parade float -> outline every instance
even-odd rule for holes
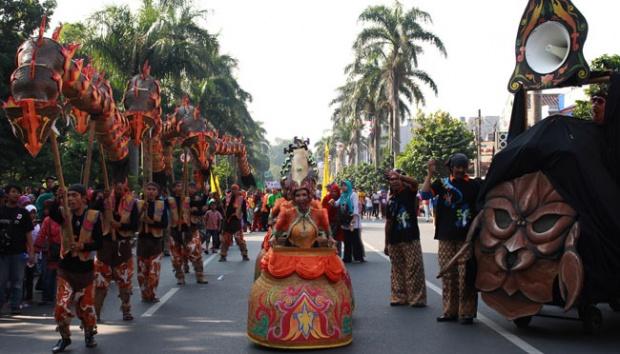
[[[588,28],[585,19],[570,0],[530,0],[519,26],[516,44],[516,67],[509,83],[509,90],[515,94],[507,146],[494,157],[479,198],[480,212],[474,220],[462,252],[473,246],[475,258],[471,260],[476,266],[475,284],[484,302],[507,319],[513,320],[518,327],[527,327],[534,316],[580,319],[588,333],[597,330],[602,325],[602,315],[596,304],[607,303],[615,310],[619,310],[620,286],[620,223],[616,204],[620,197],[620,152],[618,142],[620,138],[620,112],[617,106],[620,101],[620,78],[616,73],[591,71],[582,54]],[[570,116],[552,115],[527,128],[528,91],[589,84],[598,83],[607,98],[604,123],[582,120]],[[545,305],[561,306],[566,312],[576,308],[576,317],[570,314],[559,316],[545,311]]]
[[[261,252],[258,276],[252,286],[249,298],[247,333],[251,341],[264,347],[287,349],[307,349],[330,348],[348,345],[352,340],[353,297],[350,279],[343,262],[338,256],[330,231],[326,210],[312,196],[316,188],[317,178],[316,165],[308,149],[308,142],[296,138],[287,150],[288,157],[283,167],[284,182],[291,198],[289,202],[282,199],[277,217],[271,231],[271,237]]]

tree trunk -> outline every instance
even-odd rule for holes
[[[374,152],[373,161],[374,166],[377,167],[379,166],[380,156],[380,147],[381,131],[381,127],[380,123],[377,118],[376,120],[375,118],[374,125],[374,131],[373,148]]]
[[[393,135],[392,142],[392,151],[395,162],[398,154],[400,154],[400,128],[399,105],[399,101],[398,90],[399,82],[397,81],[396,74],[392,73],[391,97],[390,97],[392,112]]]
[[[360,163],[361,159],[361,155],[360,157],[361,151],[361,131],[358,129],[356,133],[355,146],[356,144],[356,156],[355,154],[356,161],[356,165]]]

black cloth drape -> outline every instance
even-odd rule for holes
[[[511,143],[494,157],[484,185],[479,195],[479,205],[482,206],[485,194],[500,183],[536,171],[543,172],[561,195],[577,212],[582,231],[578,244],[578,250],[584,264],[586,279],[583,295],[585,301],[605,301],[611,294],[620,295],[620,210],[617,205],[620,201],[620,190],[618,182],[613,176],[619,165],[608,166],[612,153],[610,146],[609,126],[598,126],[591,122],[564,116],[555,115],[545,119],[513,139]],[[614,117],[607,122],[617,125],[620,120]],[[618,109],[613,109],[614,114],[618,114]]]

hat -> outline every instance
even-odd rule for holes
[[[29,213],[35,211],[33,212],[37,212],[37,208],[34,205],[30,204],[25,207],[25,208]]]

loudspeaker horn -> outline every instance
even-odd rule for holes
[[[586,81],[590,75],[590,69],[583,55],[583,47],[587,36],[588,28],[587,22],[583,16],[570,0],[529,0],[519,25],[515,46],[516,64],[508,86],[509,90],[514,93],[520,90],[539,90],[570,85],[577,85]]]
[[[525,57],[527,63],[534,72],[541,74],[548,74],[557,70],[565,63],[570,53],[570,34],[564,25],[555,21],[550,21],[542,24],[534,29],[527,40],[525,48]]]

